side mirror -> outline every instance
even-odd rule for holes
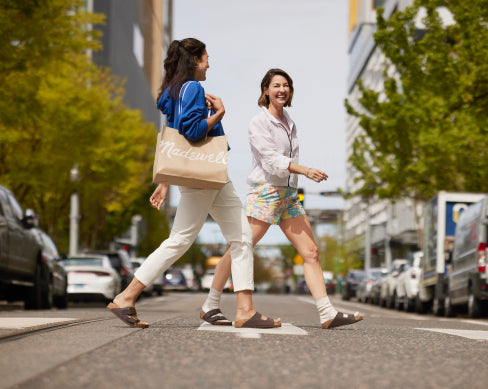
[[[24,214],[22,221],[24,226],[29,229],[36,227],[38,227],[38,217],[32,209],[27,209]]]

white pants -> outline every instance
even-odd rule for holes
[[[146,286],[151,284],[156,279],[187,251],[195,240],[209,214],[220,227],[223,234],[230,246],[232,279],[235,291],[254,289],[253,274],[253,264],[252,231],[250,227],[241,202],[234,188],[233,184],[229,181],[221,190],[195,189],[180,186],[181,198],[177,209],[173,226],[169,237],[152,253],[147,258],[135,273],[135,277]]]

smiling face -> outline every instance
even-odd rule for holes
[[[206,79],[206,72],[209,67],[208,59],[208,55],[206,51],[205,51],[201,57],[199,58],[195,56],[194,58],[196,65],[196,67],[194,73],[194,78],[198,81],[205,81]]]
[[[265,88],[264,92],[268,96],[270,104],[278,108],[278,107],[282,108],[287,105],[290,98],[290,86],[287,79],[281,75],[274,75],[271,80],[268,88]]]

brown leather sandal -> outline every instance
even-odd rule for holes
[[[250,319],[246,320],[240,320],[235,322],[235,328],[256,328],[263,329],[281,327],[281,323],[275,323],[273,318],[263,319],[261,314],[257,311]]]
[[[223,314],[220,309],[214,309],[212,310],[211,310],[206,313],[202,311],[200,313],[200,318],[205,321],[213,325],[232,325],[232,321],[228,320]]]
[[[107,307],[112,313],[129,326],[139,328],[145,328],[149,327],[149,324],[141,321],[137,316],[136,308],[132,307],[120,308],[117,304],[113,303],[108,303]]]
[[[346,314],[341,312],[338,312],[335,318],[326,322],[322,323],[322,328],[327,329],[337,328],[338,327],[353,324],[363,320],[363,317],[359,315],[358,311],[354,315],[350,314]]]

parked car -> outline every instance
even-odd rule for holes
[[[373,285],[376,280],[381,278],[382,272],[382,268],[371,268],[365,270],[365,276],[359,284],[357,288],[356,294],[358,301],[365,303],[372,301],[372,289]]]
[[[381,284],[380,305],[389,308],[393,308],[395,299],[395,292],[397,280],[398,277],[403,270],[408,261],[407,259],[394,259],[392,263],[388,270],[386,275],[382,277]]]
[[[166,290],[188,290],[188,288],[185,277],[181,269],[174,267],[176,268],[171,268],[167,270],[164,274],[165,281],[164,288]]]
[[[381,304],[381,286],[383,278],[387,275],[387,271],[386,269],[382,269],[380,277],[379,277],[373,281],[371,288],[370,295],[370,301],[372,304],[379,305]]]
[[[181,270],[183,273],[185,277],[188,289],[191,291],[199,291],[201,287],[200,286],[200,280],[192,266],[188,264],[187,264],[183,266],[182,266]]]
[[[403,309],[408,312],[415,309],[416,300],[419,289],[419,283],[422,270],[422,265],[421,260],[423,256],[423,252],[420,251],[413,254],[413,259],[412,263],[405,264],[397,279],[395,296],[394,301],[394,305],[396,309]]]
[[[332,272],[328,271],[323,271],[324,280],[326,285],[326,291],[328,295],[334,295],[336,292],[337,284],[335,280],[334,279],[334,275]]]
[[[454,246],[448,279],[448,290],[446,294],[444,311],[447,316],[454,316],[459,309],[467,309],[468,316],[475,318],[488,314],[488,268],[487,263],[488,225],[488,197],[484,197],[482,200],[472,205],[461,213],[455,232]]]
[[[152,296],[153,293],[155,293],[159,296],[161,296],[163,292],[164,276],[161,276],[156,279],[150,286],[146,287],[143,293],[148,296]],[[147,258],[136,257],[138,258],[132,258],[131,260],[134,272],[140,267],[145,260]]]
[[[362,270],[350,270],[346,275],[343,281],[342,292],[342,300],[348,300],[353,297],[356,297],[356,292],[359,284],[365,277],[365,272]]]
[[[203,291],[209,291],[210,288],[212,284],[213,279],[215,272],[215,268],[211,268],[206,271],[202,277],[201,282],[201,287]],[[229,278],[225,284],[224,289],[224,291],[229,291],[232,287],[232,281],[230,277]]]
[[[333,278],[333,274],[331,272],[327,272],[323,271],[324,276],[324,280],[326,287],[326,291],[328,295],[334,295],[336,290],[336,283]],[[295,293],[300,294],[311,294],[311,293],[306,283],[305,278],[301,277],[303,278],[298,279],[295,288]]]
[[[49,285],[49,270],[42,260],[42,247],[30,230],[35,227],[35,213],[29,209],[24,212],[22,208],[11,191],[0,185],[0,298],[9,301],[24,300],[26,309],[39,309],[47,306]]]
[[[121,280],[119,275],[112,265],[108,256],[92,254],[80,254],[82,255],[73,256],[63,260],[62,263],[68,274],[68,295],[71,300],[99,299],[101,298],[108,302],[112,300],[121,290]]]
[[[113,267],[118,273],[121,280],[122,290],[126,288],[132,280],[134,276],[134,270],[130,258],[128,254],[125,250],[117,250],[115,251],[98,251],[93,254],[97,254],[104,255],[108,257]]]
[[[61,263],[60,264],[61,259],[55,244],[49,236],[43,231],[37,228],[32,228],[31,231],[39,242],[42,248],[42,262],[46,267],[48,272],[49,278],[46,290],[43,291],[43,308],[50,309],[53,305],[61,309],[66,309],[68,305],[68,297],[67,286],[68,284],[67,273]]]

